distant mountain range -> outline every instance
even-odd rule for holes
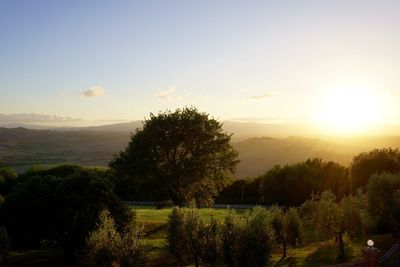
[[[140,121],[101,126],[43,129],[47,127],[38,126],[34,129],[20,128],[0,128],[0,166],[12,166],[18,171],[22,171],[33,165],[53,166],[61,163],[78,164],[89,166],[107,166],[111,159],[128,144],[130,133],[142,125]],[[309,158],[319,157],[325,160],[332,160],[347,166],[356,154],[376,148],[387,147],[400,147],[400,136],[373,136],[346,138],[316,138],[291,136],[287,137],[281,137],[285,129],[288,135],[299,127],[295,124],[279,125],[234,122],[226,121],[223,128],[229,133],[234,132],[232,144],[239,153],[240,164],[235,175],[239,178],[258,176],[272,167],[276,164],[288,164],[303,161]],[[304,127],[302,131],[306,134],[311,128]],[[34,128],[36,127],[31,125],[18,125]],[[264,136],[275,136],[274,138]]]
[[[294,135],[299,136],[308,136],[318,134],[317,130],[310,124],[299,123],[269,124],[264,123],[248,122],[223,121],[223,129],[229,133],[233,133],[233,140],[241,140],[253,137],[262,136],[281,137],[285,137]],[[57,127],[18,123],[14,124],[0,124],[0,127],[9,128],[21,128],[41,130],[68,131],[87,131],[110,132],[133,132],[138,128],[142,127],[142,121],[131,121],[133,122],[111,124],[107,125],[83,127]]]

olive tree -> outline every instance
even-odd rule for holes
[[[144,266],[145,261],[142,238],[143,234],[142,228],[137,223],[134,217],[128,225],[119,231],[114,220],[111,216],[109,211],[106,209],[99,214],[99,221],[95,230],[91,232],[87,240],[86,247],[87,256],[86,259],[86,263],[90,266],[111,266],[115,263],[119,263],[120,267],[127,267]]]
[[[346,232],[351,238],[365,233],[365,229],[369,227],[368,213],[367,212],[365,203],[362,199],[361,193],[355,196],[348,196],[341,199],[341,201],[337,201],[336,197],[331,191],[323,191],[320,196],[315,196],[310,200],[306,201],[301,208],[305,216],[311,223],[315,227],[323,234],[334,237],[338,244],[339,258],[344,258],[344,245],[343,236]]]
[[[200,263],[211,265],[219,263],[222,258],[222,240],[220,227],[216,220],[212,217],[209,223],[207,223],[201,219],[200,215],[197,209],[183,210],[177,207],[175,207],[169,216],[168,227],[168,234],[167,236],[169,252],[177,259],[179,263],[186,264],[194,263],[196,267],[200,265]]]
[[[261,207],[256,207],[251,210],[246,212],[243,216],[236,217],[231,214],[226,217],[223,228],[223,242],[224,260],[228,267],[261,267],[268,266],[271,262],[272,244],[274,236],[273,230],[271,227],[271,214]]]
[[[271,223],[274,230],[275,238],[277,243],[281,244],[283,248],[283,257],[286,257],[287,247],[288,244],[294,246],[300,242],[303,234],[302,231],[302,226],[299,214],[295,208],[291,208],[285,212],[281,208],[277,207],[272,207],[270,211],[272,214],[272,219]]]

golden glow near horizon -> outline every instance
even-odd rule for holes
[[[318,122],[328,131],[335,134],[353,134],[367,131],[382,122],[383,116],[384,103],[382,95],[369,89],[355,86],[336,88],[329,91],[323,97],[321,104],[322,105],[317,116]]]

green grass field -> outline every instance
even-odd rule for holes
[[[166,229],[168,216],[171,212],[172,208],[158,209],[152,206],[133,206],[129,206],[136,210],[137,218],[139,222],[143,224],[145,231],[145,244],[148,255],[149,266],[176,266],[174,260],[168,253],[166,248],[167,244],[166,240],[167,234]],[[314,240],[317,235],[312,229],[306,229],[306,241],[301,246],[294,248],[289,248],[286,259],[281,259],[281,248],[275,246],[273,253],[273,266],[297,266],[301,267],[306,266],[321,266],[338,263],[337,254],[338,256],[338,249],[333,240]],[[362,258],[361,248],[365,245],[367,238],[360,238],[360,240],[352,241],[345,237],[346,247],[346,261],[354,261]],[[228,209],[217,209],[201,208],[199,211],[202,218],[206,221],[212,216],[219,221],[223,221],[229,211]],[[372,236],[376,245],[383,252],[390,248],[393,242],[390,235]],[[246,210],[236,210],[237,217]],[[391,266],[389,261],[386,266]]]

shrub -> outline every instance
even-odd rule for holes
[[[249,266],[256,267],[260,267],[269,265],[271,259],[272,245],[273,231],[271,228],[271,216],[264,208],[256,207],[250,211],[246,212],[242,218],[235,219],[230,215],[225,219],[224,228],[224,237],[223,242],[225,263],[229,266],[241,266],[245,267]]]
[[[200,262],[205,264],[212,265],[221,261],[222,251],[222,241],[220,227],[215,219],[211,218],[210,224],[206,224],[200,217],[200,215],[197,209],[192,209],[184,211],[177,207],[175,207],[169,217],[168,226],[168,247],[171,254],[182,264],[188,264],[194,262],[195,266],[199,266]]]
[[[212,217],[210,223],[205,227],[204,232],[203,248],[201,257],[203,262],[212,265],[216,264],[221,262],[223,253],[222,250],[222,236],[221,227],[218,223],[216,219]]]
[[[88,259],[88,264],[91,266],[111,266],[118,258],[118,253],[122,243],[121,236],[117,231],[114,219],[110,215],[109,210],[103,210],[99,216],[99,221],[97,229],[90,234],[87,241]]]
[[[121,267],[126,267],[143,266],[145,262],[145,259],[142,240],[143,234],[142,228],[137,224],[134,218],[131,220],[130,224],[126,226],[122,233],[118,232],[114,219],[110,215],[109,210],[103,210],[99,216],[99,221],[97,229],[90,234],[87,243],[87,264],[90,266],[111,266],[114,262],[119,262]]]
[[[168,248],[169,252],[180,262],[183,263],[187,262],[186,251],[185,228],[184,230],[185,219],[185,215],[182,210],[178,207],[174,207],[169,217],[168,224],[168,236],[167,234]]]
[[[144,250],[143,237],[144,233],[143,231],[143,227],[137,223],[135,217],[130,223],[124,230],[122,235],[120,251],[119,252],[120,263],[121,267],[125,267],[144,266],[146,260]]]

